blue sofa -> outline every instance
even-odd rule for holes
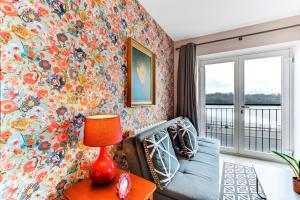
[[[177,155],[180,164],[180,168],[169,184],[163,190],[157,189],[154,194],[154,200],[219,200],[219,154],[220,144],[218,140],[207,138],[200,138],[199,136],[198,141],[199,148],[195,156],[189,160],[186,159]],[[157,132],[162,129],[165,129],[171,125],[176,123],[183,117],[179,117],[172,120],[128,138],[124,142],[124,151],[126,155],[130,172],[153,182],[153,181],[146,159],[143,146],[143,142],[145,138]]]

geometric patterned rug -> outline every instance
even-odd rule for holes
[[[256,182],[256,174],[254,168],[252,167],[240,165],[226,162],[224,162],[223,165],[223,169],[221,186],[220,191],[220,200],[261,200],[261,198],[257,195]],[[260,183],[258,187],[259,194],[262,196],[265,196],[261,188]]]

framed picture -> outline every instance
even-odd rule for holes
[[[129,81],[128,96],[128,105],[131,107],[136,106],[151,105],[155,105],[155,54],[151,51],[138,42],[131,38],[128,38],[128,77]]]
[[[131,183],[130,176],[128,173],[122,173],[119,178],[116,186],[117,192],[117,194],[118,198],[122,200],[126,198],[126,197],[130,191],[131,187]]]

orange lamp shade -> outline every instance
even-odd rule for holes
[[[96,115],[94,116],[90,116],[86,117],[85,121],[84,136],[84,142],[83,140],[84,145],[92,147],[100,147],[112,145],[117,143],[121,141],[122,139],[120,120],[119,116],[117,115]]]

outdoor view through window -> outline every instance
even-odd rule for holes
[[[242,77],[236,77],[244,82],[244,91],[240,89],[235,91],[235,62],[227,62],[205,65],[205,82],[206,104],[206,136],[220,139],[223,146],[230,147],[234,147],[234,130],[235,126],[234,121],[234,103],[235,95],[244,96],[244,102],[239,102],[246,106],[241,110],[244,123],[243,124],[242,132],[238,133],[240,137],[244,137],[243,148],[252,151],[269,152],[272,150],[281,150],[281,61],[282,57],[273,57],[261,58],[241,61],[244,63],[239,67],[243,67],[244,73]],[[239,85],[237,88],[243,86]]]

